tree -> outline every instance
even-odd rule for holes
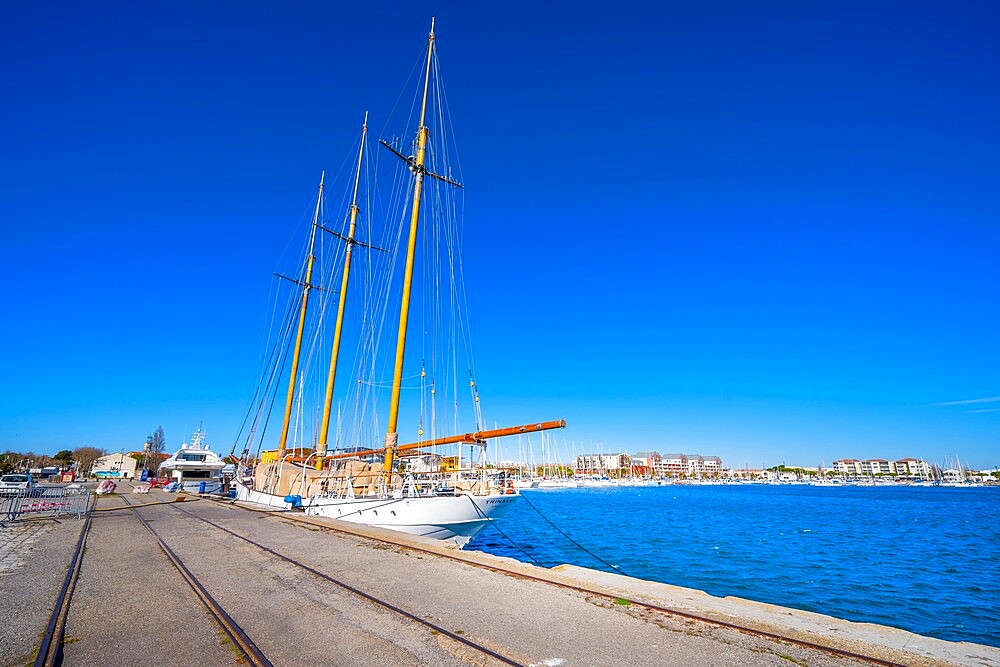
[[[146,466],[155,472],[160,462],[162,462],[162,453],[166,445],[164,433],[162,426],[158,426],[155,432],[148,438],[149,446],[150,444]]]
[[[106,454],[105,450],[87,446],[75,449],[72,453],[72,457],[77,465],[77,472],[82,475],[89,474],[91,468],[96,460]]]
[[[70,465],[73,459],[73,453],[69,450],[61,450],[55,454],[53,458],[58,461],[61,465],[66,466]]]
[[[8,450],[0,457],[0,474],[5,474],[17,471],[20,467],[23,457],[21,454]]]

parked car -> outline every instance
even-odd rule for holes
[[[0,495],[28,495],[35,487],[34,481],[32,477],[29,473],[16,473],[4,475],[0,478]]]

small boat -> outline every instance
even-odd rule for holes
[[[102,495],[111,494],[115,492],[117,486],[115,482],[109,479],[105,479],[100,482],[95,492],[98,495]]]
[[[162,476],[170,477],[170,481],[164,488],[169,491],[183,491],[193,493],[220,493],[222,489],[221,471],[227,464],[219,455],[204,446],[204,432],[200,427],[192,436],[191,443],[183,443],[180,449],[163,462],[159,467]]]
[[[444,100],[439,81],[431,82],[438,71],[433,20],[423,63],[422,96],[415,140],[409,144],[379,141],[392,155],[392,175],[386,180],[399,186],[385,201],[400,205],[384,215],[372,214],[361,227],[359,202],[358,191],[366,152],[367,114],[361,132],[352,188],[348,188],[343,201],[350,204],[337,232],[322,219],[324,181],[321,177],[305,251],[293,277],[275,274],[297,287],[271,340],[282,341],[265,353],[260,385],[245,420],[246,440],[238,436],[232,452],[239,463],[234,481],[237,500],[450,541],[462,547],[487,525],[507,512],[520,497],[511,474],[486,465],[485,448],[490,439],[565,427],[563,419],[486,430],[467,335],[460,241],[462,232],[454,193],[463,187],[443,162],[448,124],[442,124]],[[355,368],[337,410],[336,428],[330,429],[341,341],[356,339]],[[278,405],[276,379],[287,377],[287,389],[277,448],[263,448],[272,406]],[[361,297],[350,336],[344,336],[347,293]],[[352,254],[362,253],[363,291],[350,285]],[[413,293],[422,319],[408,337],[410,303]],[[315,354],[332,328],[329,362]],[[399,444],[401,422],[414,432],[413,443]],[[423,358],[403,358],[410,337]],[[414,399],[402,416],[399,402],[403,388]],[[453,446],[453,456],[428,454],[432,448]],[[316,412],[304,406],[308,392],[315,392]],[[384,220],[382,238],[369,220],[380,217]],[[314,290],[321,307],[307,310]],[[351,418],[342,424],[340,414],[343,405]],[[422,263],[414,271],[418,247]],[[336,259],[324,265],[324,256]]]

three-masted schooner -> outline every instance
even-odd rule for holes
[[[238,500],[285,508],[301,508],[305,513],[448,540],[463,546],[491,521],[505,514],[519,495],[510,477],[482,465],[462,471],[460,452],[450,470],[404,470],[396,457],[449,444],[484,446],[488,439],[564,427],[562,420],[491,429],[482,428],[475,383],[470,381],[477,408],[477,431],[399,444],[397,430],[414,267],[425,179],[431,178],[453,187],[462,187],[449,176],[435,173],[427,168],[429,132],[426,122],[435,40],[433,20],[427,46],[419,120],[413,155],[408,156],[386,141],[380,142],[405,164],[410,174],[412,192],[404,269],[399,294],[400,304],[387,427],[381,447],[332,450],[328,447],[333,393],[343,329],[353,250],[357,245],[380,250],[357,239],[358,195],[367,129],[366,116],[356,168],[346,236],[332,232],[345,246],[338,303],[322,417],[313,448],[303,450],[287,442],[300,379],[299,368],[310,291],[318,286],[313,284],[314,250],[317,233],[330,231],[319,224],[324,182],[321,178],[302,279],[292,279],[299,286],[298,323],[291,359],[283,422],[277,448],[251,457],[249,447],[244,449],[235,483]]]

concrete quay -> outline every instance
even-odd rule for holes
[[[1000,649],[973,644],[941,641],[882,626],[850,622],[819,615],[569,566],[547,569],[477,552],[462,551],[433,540],[292,513],[259,512],[226,502],[189,499],[172,507],[175,496],[155,490],[147,495],[130,495],[127,483],[120,486],[127,497],[103,497],[98,504],[67,622],[63,656],[65,665],[139,665],[238,664],[238,657],[150,535],[123,503],[156,503],[139,511],[275,665],[397,664],[402,665],[491,665],[499,662],[345,590],[175,509],[180,508],[219,524],[336,579],[526,665],[862,665],[878,660],[905,665],[1000,665]],[[83,521],[19,521],[0,530],[0,612],[5,620],[0,635],[0,665],[30,663],[64,577]],[[827,646],[873,659],[848,658],[755,633],[760,632]],[[708,619],[704,621],[651,609],[646,604]]]

